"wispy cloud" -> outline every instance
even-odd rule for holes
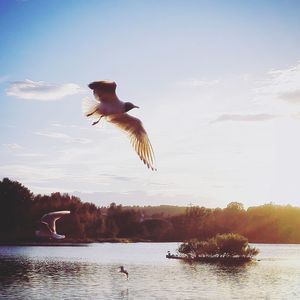
[[[139,206],[148,205],[153,205],[172,204],[180,202],[184,203],[191,202],[198,203],[199,201],[198,197],[193,196],[184,194],[174,195],[169,196],[158,193],[154,194],[150,194],[147,192],[139,190],[130,190],[132,191],[124,192],[82,192],[74,191],[70,193],[81,198],[81,200],[95,203],[102,206],[104,205],[107,206],[113,202],[117,203],[121,203],[125,205],[141,205]]]
[[[59,85],[51,84],[46,82],[40,81],[33,81],[27,79],[23,81],[18,81],[11,83],[11,84],[6,91],[7,96],[13,96],[24,99],[36,100],[45,101],[58,100],[66,96],[77,94],[80,92],[80,87],[73,83],[68,83]]]
[[[91,142],[91,140],[90,139],[82,138],[75,138],[68,135],[64,133],[56,132],[34,132],[34,134],[41,136],[50,138],[54,139],[58,139],[63,141],[67,143],[77,143],[86,144]]]
[[[3,144],[3,146],[11,150],[20,150],[24,148],[20,145],[16,143],[6,143],[8,144]]]
[[[190,79],[188,79],[177,82],[177,84],[182,86],[199,87],[208,87],[218,85],[216,84],[220,83],[220,80],[204,80],[192,78]]]
[[[262,114],[224,114],[220,115],[217,119],[214,120],[214,122],[236,121],[241,122],[255,122],[268,121],[273,119],[278,118],[278,116],[269,114],[265,114],[261,113]]]
[[[45,157],[46,155],[46,154],[31,152],[33,153],[19,153],[15,155],[18,157],[30,158]]]
[[[281,94],[279,97],[284,100],[290,103],[300,103],[300,87],[299,90],[295,90],[291,92],[286,92]]]
[[[122,181],[126,181],[126,182],[134,180],[133,179],[133,177],[130,177],[117,175],[105,173],[104,173],[102,174],[101,175],[101,176],[114,180]]]
[[[297,65],[286,69],[276,70],[271,71],[267,74],[268,78],[262,82],[262,86],[256,89],[257,93],[270,95],[275,98],[280,99],[293,104],[300,103],[300,62]]]
[[[4,176],[8,176],[16,178],[18,180],[25,182],[32,180],[33,178],[38,181],[47,181],[57,179],[63,179],[65,174],[64,174],[62,169],[60,168],[52,167],[48,167],[46,168],[42,166],[30,166],[23,164],[8,164],[0,166],[0,174]],[[11,174],[15,174],[13,176],[9,175]]]
[[[88,128],[83,126],[72,124],[63,124],[55,122],[51,124],[52,127],[61,128],[71,128],[82,129],[86,130]]]

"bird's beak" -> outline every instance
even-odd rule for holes
[[[134,108],[141,108],[138,106],[134,105]]]

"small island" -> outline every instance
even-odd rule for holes
[[[259,253],[259,250],[249,245],[247,238],[239,234],[229,233],[227,234],[218,234],[214,237],[204,240],[197,239],[193,239],[184,242],[179,246],[178,251],[179,255],[172,255],[169,251],[166,256],[167,258],[182,259],[190,261],[215,262],[245,262],[253,260],[253,257]]]

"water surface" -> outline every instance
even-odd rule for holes
[[[178,245],[177,243],[145,243],[117,244],[106,243],[102,244],[92,244],[85,247],[78,247],[0,246],[0,299],[300,299],[300,245],[269,245],[265,244],[253,245],[260,249],[259,261],[240,266],[229,266],[198,263],[194,264],[189,264],[179,260],[165,259],[168,250],[174,253]],[[117,271],[121,264],[129,271],[129,280]]]

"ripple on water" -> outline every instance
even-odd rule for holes
[[[256,245],[260,250],[260,261],[238,266],[231,266],[204,264],[190,264],[177,260],[169,260],[164,257],[169,249],[172,253],[177,247],[177,243],[138,243],[136,244],[97,244],[86,247],[0,247],[0,299],[274,299],[295,299],[300,298],[300,245]],[[129,280],[118,271],[119,265],[124,265],[129,272]]]

